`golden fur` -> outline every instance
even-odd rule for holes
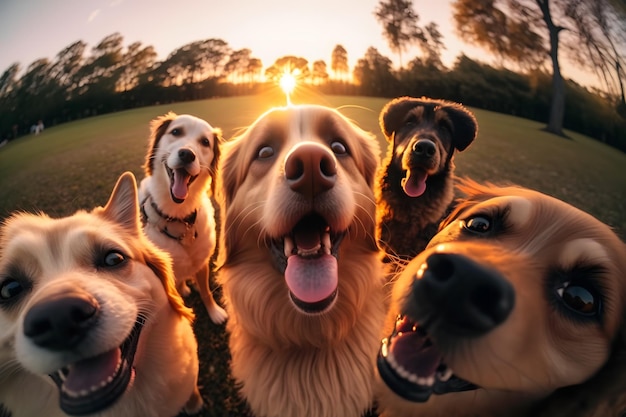
[[[151,134],[145,169],[145,178],[141,181],[139,193],[144,230],[150,239],[162,249],[168,251],[172,258],[178,291],[184,297],[190,294],[186,281],[193,280],[212,321],[218,324],[226,321],[226,313],[215,301],[209,288],[209,262],[215,248],[216,240],[214,209],[210,197],[215,187],[214,177],[220,155],[221,129],[210,126],[205,120],[189,115],[180,115],[170,112],[151,121]]]
[[[397,330],[406,330],[402,337],[413,332],[407,328],[407,322],[421,328],[442,356],[442,362],[458,377],[477,386],[474,390],[430,395],[424,403],[407,401],[382,384],[379,399],[380,409],[384,416],[502,416],[534,414],[562,391],[570,394],[558,404],[573,403],[563,415],[592,415],[579,399],[591,390],[597,394],[587,405],[598,404],[598,392],[592,386],[601,383],[609,397],[603,405],[618,415],[623,411],[625,382],[619,371],[603,368],[607,363],[624,367],[624,338],[626,302],[626,247],[610,228],[588,214],[552,197],[522,187],[482,185],[466,180],[459,188],[465,195],[425,250],[410,262],[395,282],[386,333],[392,336],[384,341],[382,351],[391,352],[385,361],[379,357],[379,371],[386,373],[392,361],[406,369],[416,364],[409,356],[421,349],[413,343],[412,354],[408,344],[402,344]],[[475,306],[484,310],[476,315],[495,319],[475,323],[466,316],[457,317],[453,314],[473,298],[477,299]],[[458,261],[479,271],[446,287],[445,283],[462,275],[454,269]],[[423,298],[433,294],[436,286],[445,287],[440,304],[455,304],[440,309]],[[387,381],[403,390],[415,392],[406,379],[396,376]],[[480,288],[473,284],[488,275],[494,277],[495,289],[488,284]],[[473,335],[463,335],[468,327],[476,326]],[[609,380],[614,385],[612,390],[606,390]],[[450,268],[444,272],[443,264]]]
[[[239,136],[225,144],[220,169],[221,189],[224,194],[218,279],[223,287],[227,312],[233,375],[242,385],[241,391],[256,416],[309,417],[358,417],[371,406],[373,393],[374,361],[384,318],[383,279],[374,236],[375,206],[372,189],[379,151],[374,137],[360,129],[335,110],[321,106],[303,105],[272,109],[258,119]],[[285,257],[283,243],[290,237],[298,239],[295,229],[306,228],[300,220],[311,215],[304,223],[325,223],[333,236],[333,251],[338,250],[338,280],[336,296],[325,299],[322,305],[299,304],[287,284],[289,263],[298,256]],[[310,184],[299,184],[298,174],[317,176],[319,168],[323,173]],[[309,155],[317,155],[310,172],[297,164],[306,162]],[[344,232],[345,236],[337,250],[336,235]],[[313,273],[313,281],[326,277]]]
[[[0,251],[0,401],[15,417],[38,416],[65,416],[58,404],[69,413],[96,414],[100,416],[154,416],[171,417],[183,409],[197,413],[203,404],[196,384],[198,368],[197,346],[191,323],[194,314],[183,303],[176,290],[169,256],[155,247],[142,233],[139,218],[136,183],[132,174],[126,172],[119,180],[107,205],[88,212],[80,211],[66,218],[53,219],[45,215],[17,214],[7,219],[1,230]],[[122,387],[116,394],[102,394],[113,385],[102,381],[108,388],[99,388],[79,402],[59,393],[73,383],[72,390],[77,392],[99,382],[93,379],[97,373],[103,380],[108,375],[117,375],[113,380]],[[134,337],[142,320],[134,361],[124,352],[121,371],[104,370],[104,362],[114,364],[122,346]],[[58,370],[72,368],[56,387],[50,375],[59,379]],[[77,382],[76,372],[79,368],[93,380]],[[130,382],[125,389],[119,375],[130,375]],[[105,396],[106,400],[96,400],[94,396]]]

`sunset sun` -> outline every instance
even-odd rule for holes
[[[296,80],[295,75],[289,72],[285,72],[281,77],[279,81],[279,85],[285,94],[287,99],[287,104],[290,105],[291,103],[290,96],[296,85]]]

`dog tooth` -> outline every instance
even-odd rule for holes
[[[430,386],[434,385],[435,380],[434,376],[430,376],[428,377],[418,377],[418,384],[421,385],[426,386]]]
[[[411,382],[416,383],[414,384],[419,384],[419,378],[418,376],[414,374],[410,374],[409,378],[407,379]]]
[[[286,257],[288,257],[292,255],[294,248],[294,244],[293,240],[289,237],[286,236],[284,239],[284,253]]]
[[[388,340],[389,339],[385,338],[382,340],[381,349],[381,353],[383,357],[388,359],[389,352],[388,349]]]
[[[79,396],[83,397],[88,395],[89,393],[89,391],[85,389],[81,389],[83,390],[80,390],[78,394],[79,394]]]
[[[330,234],[328,233],[324,233],[322,236],[322,242],[323,246],[329,250],[329,253],[331,248],[331,243]]]

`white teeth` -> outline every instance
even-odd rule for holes
[[[322,246],[318,245],[317,246],[313,248],[307,249],[306,250],[298,248],[297,252],[298,254],[299,255],[304,257],[317,255],[321,247]]]
[[[437,380],[444,382],[448,381],[454,373],[450,368],[446,367],[445,370],[437,372],[436,375],[432,375],[425,377],[421,377],[408,371],[399,364],[392,353],[388,348],[387,343],[383,342],[381,352],[386,359],[388,363],[394,370],[397,373],[404,378],[416,384],[423,386],[433,386]]]
[[[428,377],[419,377],[417,378],[417,382],[419,385],[426,386],[430,386],[434,385],[435,381],[435,377],[434,376],[430,376]]]
[[[289,237],[286,236],[284,239],[284,253],[287,258],[292,255],[294,248],[294,244],[293,240]]]
[[[331,244],[330,234],[328,233],[324,233],[322,236],[322,243],[325,253],[330,254]]]

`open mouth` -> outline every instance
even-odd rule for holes
[[[189,193],[189,188],[191,184],[197,177],[197,175],[191,176],[185,168],[178,168],[172,169],[165,163],[165,168],[168,174],[170,181],[170,193],[173,201],[178,204],[182,203],[187,197]]]
[[[338,274],[337,255],[339,246],[346,232],[337,233],[333,231],[322,216],[316,213],[312,213],[303,217],[295,226],[291,232],[280,239],[272,240],[270,246],[276,268],[284,275],[291,299],[295,306],[303,312],[310,314],[318,314],[326,311],[331,308],[337,298]]]
[[[136,324],[121,346],[93,357],[85,359],[67,366],[50,375],[59,389],[60,397],[60,408],[69,415],[84,415],[98,412],[112,405],[125,391],[134,378],[135,372],[133,366],[134,358],[140,334],[146,321],[141,317],[137,317]]]
[[[426,182],[428,178],[428,171],[421,169],[407,169],[405,177],[401,180],[401,185],[406,195],[410,197],[419,197],[425,192],[426,188]]]
[[[377,362],[377,366],[382,379],[396,394],[412,402],[426,402],[432,394],[442,395],[447,393],[465,391],[477,389],[476,385],[455,376],[452,370],[447,366],[441,353],[434,344],[424,329],[406,317],[399,316],[392,334],[389,338],[383,339]]]

